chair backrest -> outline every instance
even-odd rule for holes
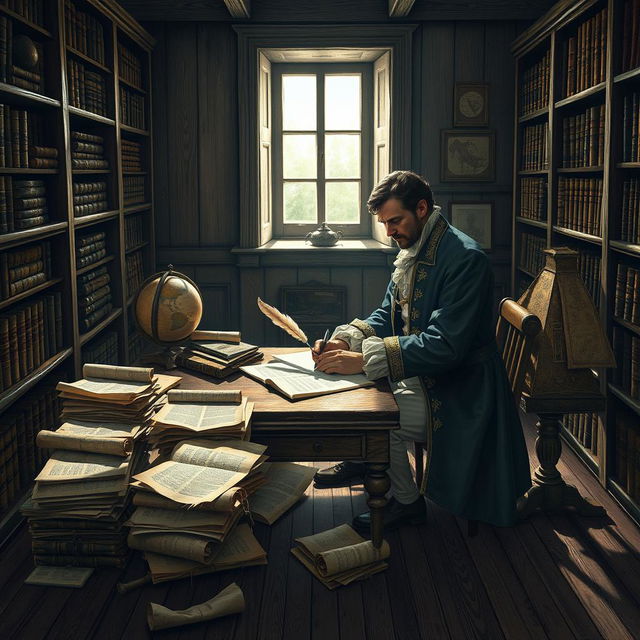
[[[496,330],[496,339],[500,350],[510,383],[512,392],[517,402],[519,402],[527,364],[529,360],[535,336],[540,332],[542,327],[539,318],[510,298],[504,298],[499,305],[499,315]]]

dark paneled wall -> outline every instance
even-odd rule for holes
[[[386,255],[377,262],[348,267],[329,264],[292,265],[290,260],[255,261],[250,268],[251,260],[231,253],[238,240],[238,182],[237,57],[235,32],[227,22],[152,22],[145,25],[158,41],[153,60],[156,223],[159,267],[170,262],[196,280],[202,288],[206,306],[205,323],[209,328],[243,328],[245,339],[276,344],[280,333],[263,323],[255,306],[247,302],[260,295],[277,304],[280,286],[315,281],[348,286],[348,317],[365,315],[382,295],[390,271]],[[496,273],[496,299],[508,293],[508,277],[514,88],[513,63],[509,48],[521,25],[512,21],[441,21],[420,23],[414,34],[413,140],[411,168],[428,177],[447,218],[451,201],[494,201],[494,251],[490,254]],[[496,179],[494,183],[444,184],[440,182],[440,130],[453,127],[453,88],[456,81],[487,82],[490,86],[490,127],[496,131]]]

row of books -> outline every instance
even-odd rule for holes
[[[114,331],[107,331],[92,340],[86,345],[82,349],[81,355],[82,363],[91,363],[117,365],[118,361],[118,334]]]
[[[103,181],[94,181],[74,180],[73,187],[73,205],[74,217],[80,217],[106,211],[108,210],[107,182]]]
[[[67,45],[84,54],[103,65],[105,64],[105,47],[104,28],[101,22],[91,14],[78,8],[75,3],[70,0],[65,0],[65,10],[64,14],[65,24],[65,35]]]
[[[138,291],[144,280],[144,263],[142,250],[138,250],[126,256],[126,275],[127,297],[134,295]]]
[[[598,441],[598,417],[597,413],[571,413],[565,415],[563,421],[565,427],[581,444],[593,454],[594,458],[598,458],[599,454]]]
[[[20,168],[32,168],[41,169],[58,167],[58,152],[56,148],[42,144],[43,121],[39,114],[31,113],[23,109],[16,109],[4,104],[0,104],[0,161],[3,167]]]
[[[547,196],[548,186],[546,177],[522,177],[520,184],[520,216],[531,220],[544,221],[547,217]]]
[[[46,380],[21,400],[12,406],[11,410],[3,414],[2,426],[0,428],[0,512],[7,509],[17,497],[21,495],[41,468],[47,457],[35,445],[36,435],[40,430],[55,428],[58,424],[59,407],[53,381]]]
[[[543,251],[546,247],[546,239],[537,235],[531,234],[526,232],[521,234],[520,239],[520,256],[518,266],[534,276],[538,274],[544,266],[544,256]]]
[[[15,37],[21,52],[29,51],[37,61],[35,65],[25,68],[16,63],[20,61],[24,66],[27,56],[23,52],[21,56],[14,56],[13,47],[13,34],[12,21],[4,16],[0,16],[0,82],[8,83],[21,88],[38,93],[44,93],[43,70],[43,47],[22,33]]]
[[[0,391],[8,389],[22,380],[51,357],[61,351],[63,345],[62,324],[62,304],[60,291],[32,298],[26,303],[14,308],[0,316]]]
[[[640,182],[638,178],[631,178],[624,181],[622,206],[620,224],[620,241],[636,244],[640,244]]]
[[[43,27],[45,27],[44,18],[44,0],[2,0],[1,4],[5,5],[11,10],[30,21]]]
[[[570,96],[604,81],[606,74],[606,58],[607,10],[606,8],[578,26],[577,34],[568,38],[564,48],[563,67],[565,71],[565,96]]]
[[[615,413],[615,476],[624,491],[636,502],[640,499],[640,426],[638,422],[638,417],[625,407],[618,407]]]
[[[143,171],[142,154],[143,144],[122,138],[121,143],[121,153],[122,167],[123,171]]]
[[[640,32],[638,26],[640,23],[640,0],[625,0],[623,18],[623,28],[621,68],[622,72],[633,69],[640,66]]]
[[[604,162],[604,131],[605,105],[596,105],[586,109],[583,113],[565,117],[562,126],[563,137],[562,141],[563,147],[562,166],[566,168],[601,166]]]
[[[120,115],[122,124],[142,130],[146,130],[145,103],[144,96],[131,90],[124,86],[120,86]]]
[[[601,208],[603,183],[602,178],[571,178],[559,177],[558,184],[557,225],[590,235],[601,236],[600,214]]]
[[[109,165],[108,161],[105,156],[104,137],[100,135],[77,131],[71,131],[71,143],[72,169],[85,170],[107,169]]]
[[[600,280],[600,276],[601,260],[600,256],[592,252],[576,249],[579,253],[577,263],[578,271],[597,309],[600,307]]]
[[[69,90],[70,102],[72,106],[106,117],[108,115],[107,98],[107,88],[106,81],[101,72],[91,70],[85,64],[69,57],[68,64]]]
[[[612,382],[632,398],[636,400],[640,400],[640,337],[625,328],[618,326],[614,326],[612,345],[618,366],[612,373]]]
[[[623,263],[618,263],[616,273],[616,284],[614,302],[614,315],[640,327],[640,270],[627,265]]]
[[[640,137],[639,133],[640,123],[640,92],[634,92],[623,97],[622,148],[623,162],[640,162]]]
[[[106,231],[97,231],[81,235],[76,238],[75,246],[76,260],[76,268],[80,269],[99,261],[105,257],[107,252]]]
[[[142,89],[144,88],[142,69],[142,61],[132,51],[121,43],[118,44],[119,77],[129,84]]]
[[[550,62],[550,52],[548,49],[541,59],[523,72],[520,88],[520,114],[524,116],[548,106],[549,94]]]
[[[144,224],[143,216],[137,215],[125,218],[125,248],[128,250],[141,244],[145,241]]]
[[[49,221],[45,182],[41,180],[26,180],[14,178],[10,176],[0,176],[0,233],[9,233],[39,226]]]
[[[146,199],[145,194],[145,180],[144,176],[123,176],[123,193],[124,205],[126,206],[145,202]]]
[[[108,315],[113,309],[111,285],[111,277],[105,264],[78,276],[78,311],[80,328],[81,332],[89,331]]]
[[[31,289],[45,282],[51,278],[52,271],[51,266],[51,248],[48,240],[37,244],[29,245],[28,247],[5,251],[0,254],[0,288],[3,301]]]
[[[521,170],[529,171],[536,170],[543,170],[548,168],[548,123],[546,122],[525,127],[522,134],[523,138],[521,157]]]

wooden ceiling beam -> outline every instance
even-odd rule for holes
[[[415,0],[388,0],[388,9],[389,17],[395,18],[406,17],[411,10],[414,4]]]
[[[250,18],[250,0],[223,0],[228,10],[232,17],[246,19]]]

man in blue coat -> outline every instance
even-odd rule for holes
[[[495,319],[492,314],[493,277],[488,257],[475,241],[448,223],[433,202],[432,190],[424,179],[410,171],[397,171],[384,178],[371,193],[367,206],[400,248],[383,302],[368,318],[337,327],[321,355],[314,355],[319,370],[329,373],[355,373],[363,371],[371,380],[387,376],[400,410],[400,429],[390,433],[390,476],[392,496],[384,511],[385,531],[407,523],[420,523],[426,519],[426,504],[413,479],[407,453],[407,443],[426,442],[426,470],[421,492],[453,514],[502,526],[512,525],[516,518],[516,501],[530,486],[529,463],[521,425],[504,367],[495,342]],[[318,488],[340,485],[365,473],[363,463],[345,462],[316,473],[315,482]],[[354,526],[365,534],[370,528],[369,512],[354,518]]]

